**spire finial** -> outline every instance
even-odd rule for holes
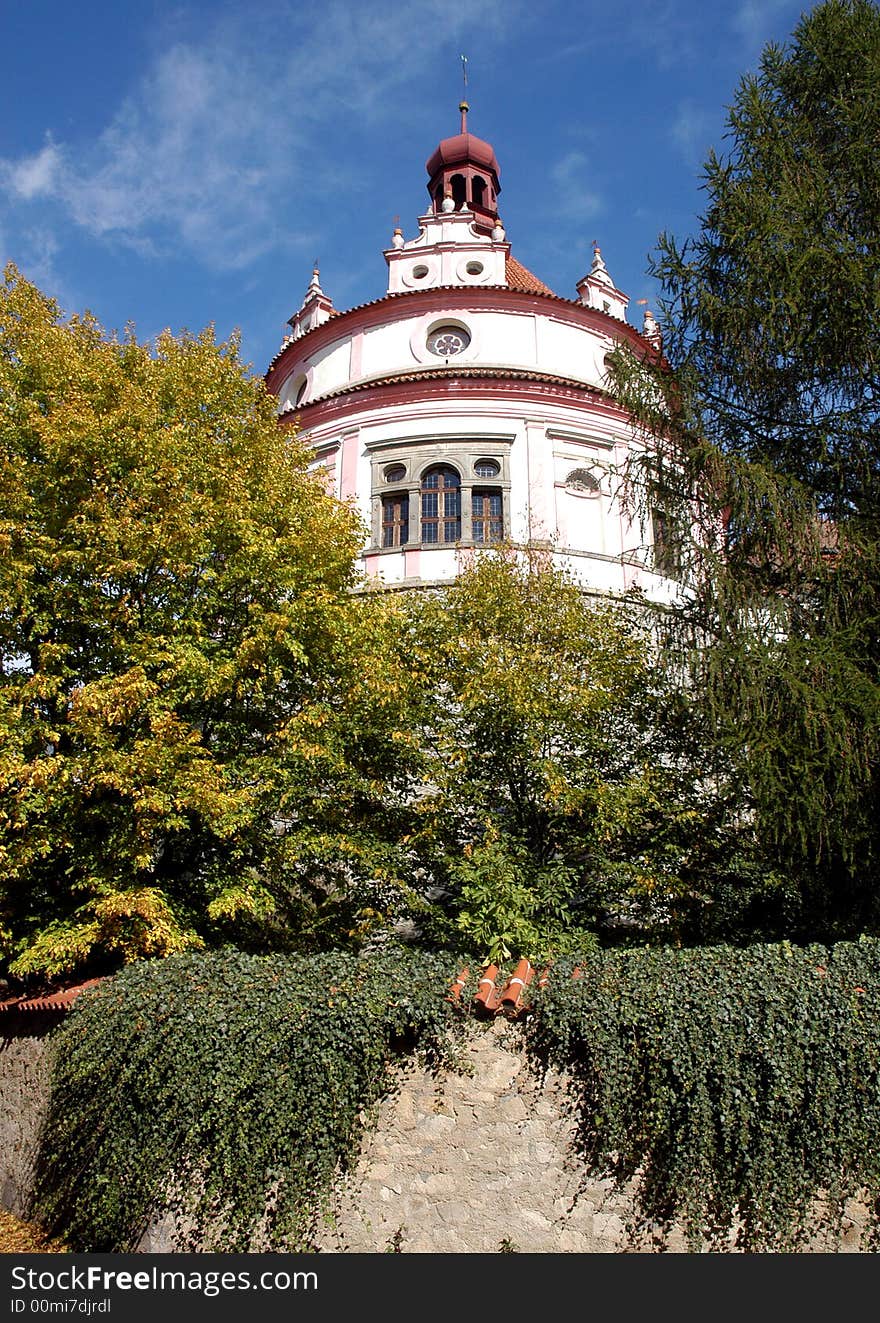
[[[463,135],[467,132],[467,115],[469,107],[466,97],[467,95],[468,77],[467,72],[467,58],[463,53],[460,57],[462,64],[462,69],[464,93],[463,97],[459,105],[459,109],[461,113],[461,126],[460,130]]]

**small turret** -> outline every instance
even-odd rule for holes
[[[320,284],[319,269],[316,263],[301,308],[287,321],[291,328],[291,339],[296,339],[315,327],[327,321],[334,311],[332,301],[325,293]]]
[[[590,272],[576,284],[581,303],[604,312],[620,320],[625,320],[629,297],[615,287],[602,256],[598,243],[594,241],[593,248],[593,259]]]

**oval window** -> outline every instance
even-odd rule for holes
[[[402,481],[406,475],[406,467],[402,464],[390,464],[384,470],[384,478],[386,482],[395,483]]]
[[[500,472],[500,465],[496,460],[490,459],[479,459],[474,466],[474,471],[477,476],[486,478],[497,476]]]
[[[484,268],[482,263],[478,261],[469,261],[466,265],[466,272],[470,275],[477,275],[482,274]]]
[[[469,332],[463,327],[451,324],[444,324],[433,329],[429,334],[426,342],[428,350],[435,355],[446,358],[454,356],[464,351],[470,343],[471,338]]]
[[[428,275],[429,269],[427,265],[423,264],[417,264],[412,269],[412,277],[415,279],[423,279]]]

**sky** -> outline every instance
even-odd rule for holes
[[[631,297],[629,321],[641,325],[640,298],[657,308],[659,290],[647,267],[661,230],[682,239],[696,230],[707,200],[700,183],[708,149],[725,152],[726,115],[742,76],[755,70],[766,42],[786,42],[808,5],[776,0],[533,0],[258,0],[0,0],[4,70],[0,90],[0,254],[71,313],[88,309],[109,332],[133,326],[139,340],[213,325],[220,340],[240,332],[243,358],[257,375],[264,373],[305,293],[316,260],[324,290],[340,310],[383,296],[387,287],[384,251],[398,222],[408,240],[418,234],[417,217],[428,209],[426,161],[441,138],[459,132],[458,102],[467,95],[470,131],[492,143],[502,171],[499,208],[514,255],[562,297],[573,298],[597,240],[612,277]]]

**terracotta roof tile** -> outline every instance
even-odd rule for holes
[[[82,983],[43,996],[31,997],[16,997],[0,1002],[0,1013],[37,1012],[66,1012],[75,999],[86,989],[95,986],[103,980],[99,978],[93,978]]]
[[[509,1019],[520,1019],[530,1014],[533,1002],[527,991],[532,982],[538,990],[543,989],[548,985],[551,969],[549,964],[538,973],[526,958],[518,959],[513,969],[505,975],[497,964],[488,964],[477,981],[475,995],[466,999],[462,997],[465,989],[473,986],[469,967],[465,966],[446,990],[446,999],[465,1014],[473,1014],[480,1018],[503,1016]],[[575,981],[583,976],[583,970],[576,966],[571,976]]]
[[[523,292],[549,294],[553,296],[554,292],[545,283],[541,281],[512,255],[508,254],[506,261],[506,275],[508,286],[513,289]]]

